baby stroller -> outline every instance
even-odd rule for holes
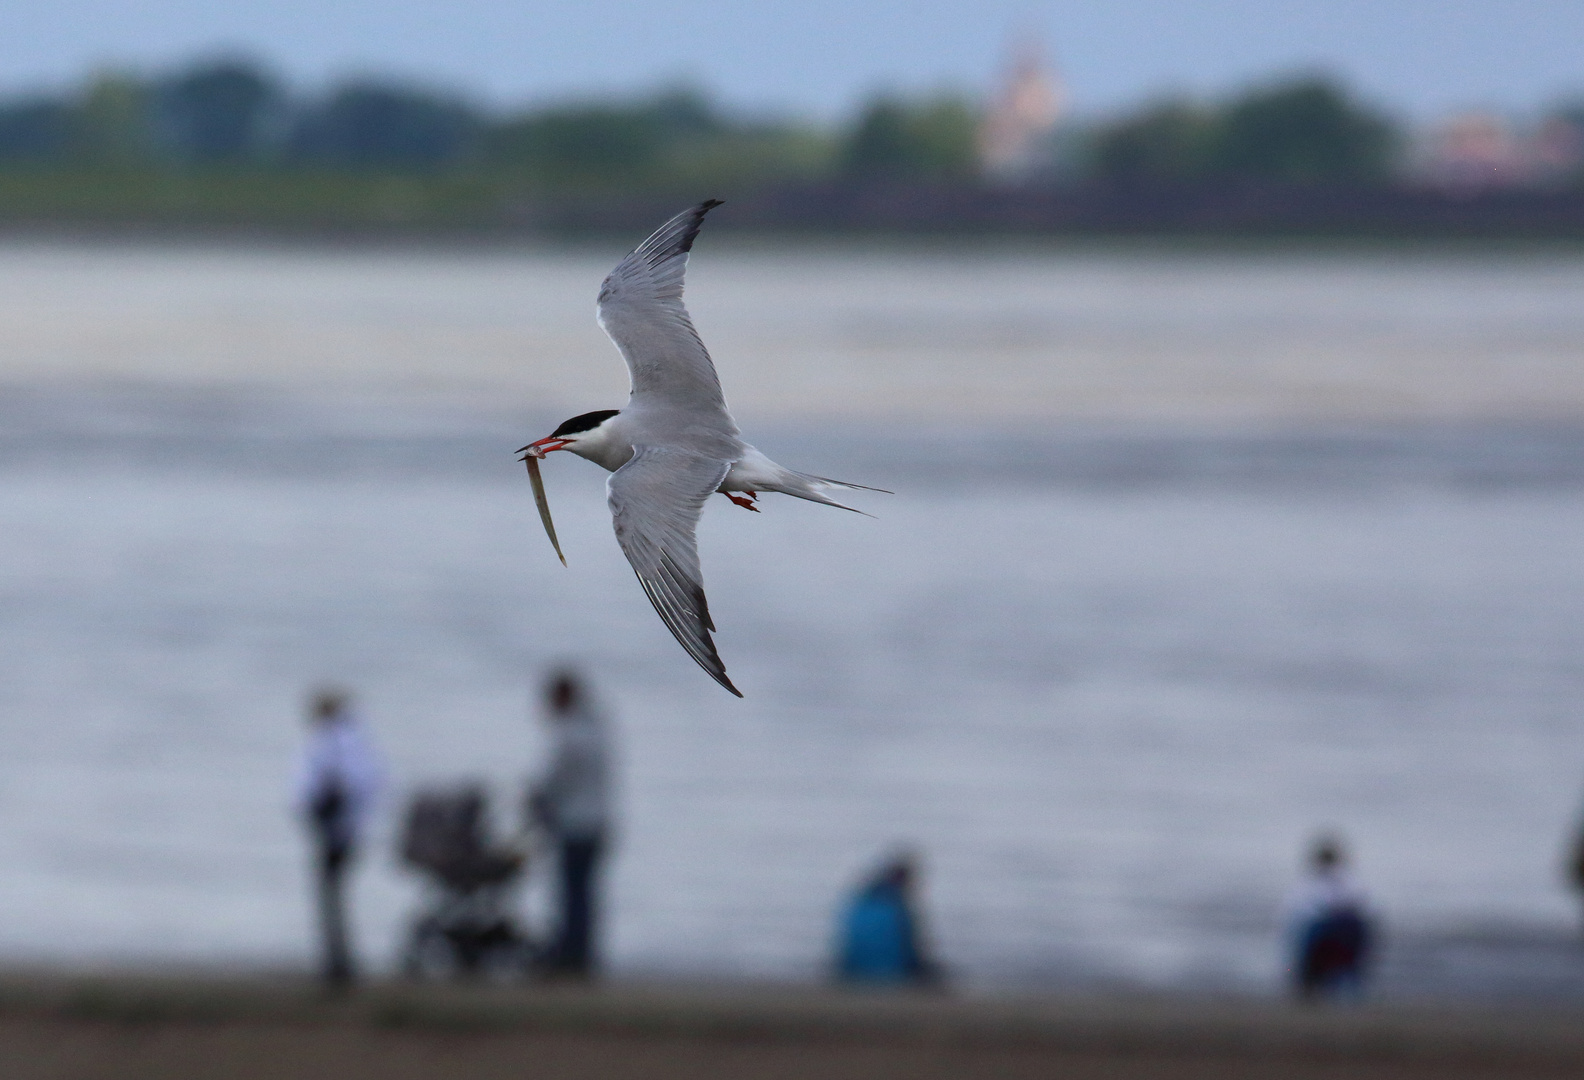
[[[480,786],[470,784],[451,789],[415,793],[409,804],[401,839],[401,859],[429,879],[429,905],[415,919],[401,959],[402,972],[412,978],[429,979],[482,975],[515,976],[530,973],[536,956],[535,945],[511,914],[511,901],[525,869],[526,857],[522,852],[492,846],[488,832],[486,793]]]

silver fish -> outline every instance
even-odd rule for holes
[[[523,457],[531,481],[534,499],[547,535],[555,551],[563,566],[567,565],[565,557],[560,548],[551,515],[539,467],[539,457],[530,453]]]

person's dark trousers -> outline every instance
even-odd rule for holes
[[[560,882],[561,918],[558,937],[552,956],[552,969],[558,973],[582,975],[589,974],[593,965],[594,937],[596,916],[595,877],[603,843],[602,837],[563,837],[560,852]]]
[[[320,849],[318,884],[319,910],[323,951],[322,975],[328,985],[339,988],[347,986],[353,981],[354,973],[350,952],[344,896],[344,883],[352,852],[349,846],[339,844],[321,844]]]

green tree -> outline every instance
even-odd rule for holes
[[[1218,118],[1208,110],[1185,100],[1168,100],[1152,106],[1098,130],[1093,137],[1092,160],[1095,171],[1104,177],[1133,182],[1189,179],[1203,175],[1210,167],[1219,134]]]
[[[1379,180],[1389,173],[1399,139],[1391,121],[1353,101],[1341,88],[1325,78],[1308,78],[1253,90],[1232,101],[1223,114],[1211,162],[1213,169],[1227,173],[1299,182]]]
[[[842,170],[851,177],[870,179],[949,179],[970,177],[976,169],[975,135],[977,122],[973,109],[959,97],[944,96],[917,105],[884,95],[868,104],[843,142],[840,156]]]
[[[636,178],[654,170],[664,150],[664,137],[651,118],[638,111],[613,105],[589,104],[557,108],[523,117],[495,127],[488,140],[490,158],[495,162],[523,169],[543,181],[572,182]]]
[[[430,171],[459,162],[473,149],[479,120],[466,102],[447,94],[399,84],[363,80],[342,85],[324,101],[300,115],[289,140],[289,154],[299,161],[355,170],[409,170]]]
[[[486,140],[486,159],[552,185],[606,184],[651,181],[664,175],[676,161],[732,134],[731,126],[721,118],[707,97],[692,88],[669,89],[650,98],[631,103],[587,102],[543,109],[494,125]]]
[[[72,110],[62,102],[46,98],[31,98],[0,104],[0,162],[42,162],[59,160],[69,149],[72,136]]]
[[[124,73],[107,72],[92,80],[73,107],[72,144],[75,155],[92,164],[121,166],[144,164],[154,153],[153,124],[150,89],[142,80]]]
[[[264,150],[273,113],[278,109],[282,94],[275,82],[256,65],[245,60],[222,60],[198,65],[164,83],[159,94],[162,124],[180,156],[199,162],[238,162],[256,158]]]

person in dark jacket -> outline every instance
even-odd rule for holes
[[[531,822],[550,835],[558,850],[560,917],[555,940],[545,961],[549,973],[578,977],[590,976],[596,963],[597,909],[597,872],[611,834],[611,768],[609,739],[605,717],[594,706],[577,676],[568,670],[553,675],[546,688],[547,716],[553,739],[549,765],[529,793],[528,809]]]
[[[848,983],[880,986],[931,985],[939,982],[940,972],[925,946],[916,903],[917,859],[906,851],[890,858],[847,902],[840,917],[836,969],[837,979]]]

